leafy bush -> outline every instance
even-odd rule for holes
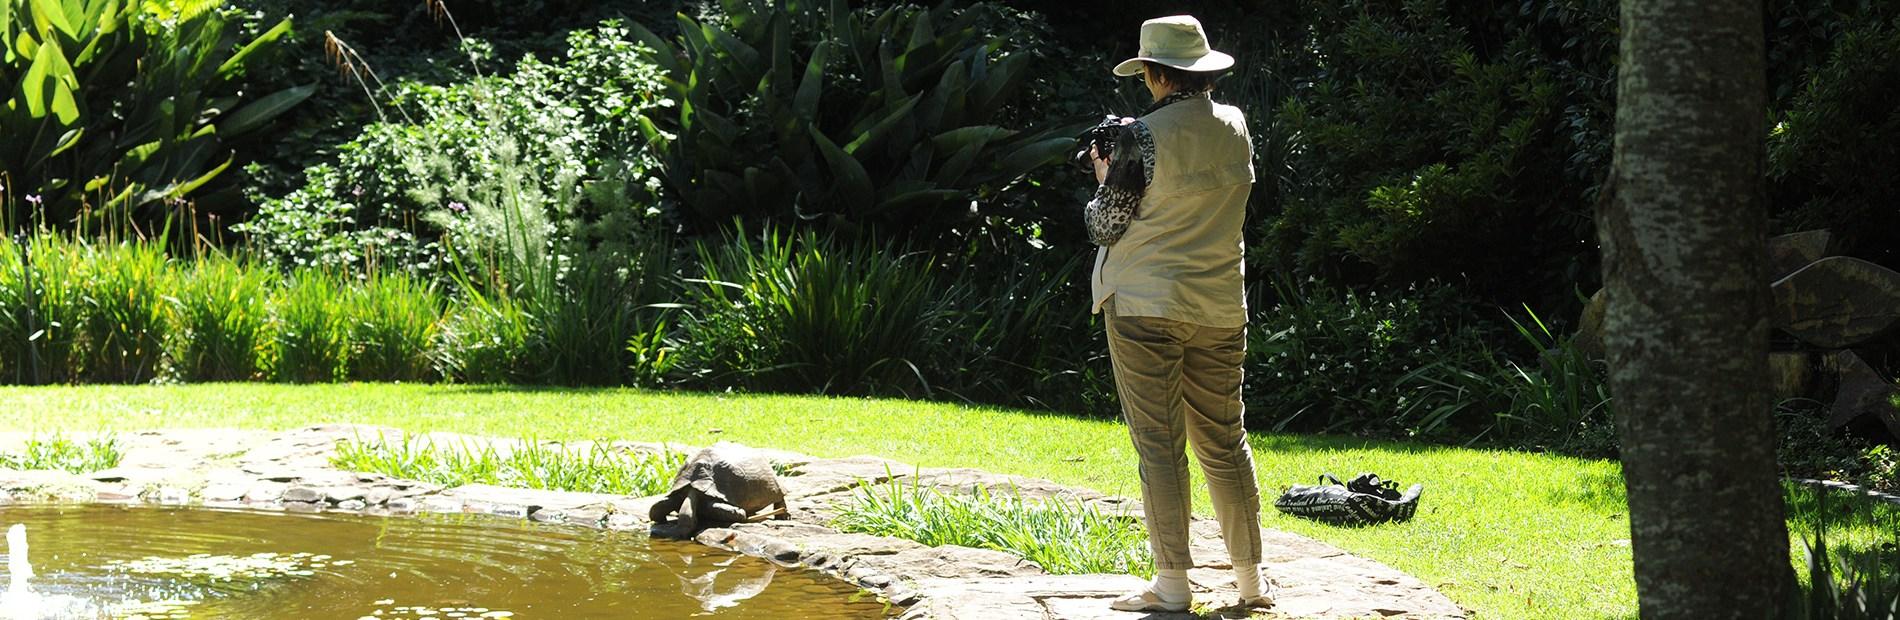
[[[180,274],[177,287],[178,307],[172,358],[179,378],[188,381],[247,381],[258,377],[262,369],[261,354],[267,345],[270,318],[268,304],[275,282],[272,271],[248,266],[222,254],[213,253],[193,261],[191,267]]]
[[[1825,63],[1810,70],[1810,78],[1794,95],[1788,110],[1778,115],[1769,140],[1769,175],[1778,228],[1788,230],[1827,227],[1843,237],[1843,251],[1898,268],[1900,261],[1891,251],[1900,244],[1900,218],[1890,202],[1900,187],[1891,170],[1900,165],[1900,115],[1893,114],[1893,101],[1900,96],[1900,24],[1877,20],[1842,33]]]
[[[933,374],[944,390],[966,400],[1075,412],[1112,413],[1117,401],[1104,337],[1100,325],[1091,314],[1087,275],[1094,255],[1029,249],[966,257],[964,271],[957,274],[951,288],[967,291],[952,304],[953,336],[934,346],[943,361],[932,364]]]
[[[1534,351],[1533,363],[1523,364],[1501,355],[1486,355],[1486,365],[1464,366],[1454,360],[1431,363],[1401,378],[1399,384],[1409,402],[1397,418],[1416,434],[1429,435],[1455,431],[1470,444],[1482,440],[1598,457],[1614,456],[1618,445],[1613,423],[1606,364],[1588,356],[1567,337],[1556,334],[1528,307],[1525,319],[1509,318],[1520,337]]]
[[[698,231],[714,230],[734,220],[784,224],[807,221],[849,234],[872,228],[883,234],[925,240],[982,227],[981,209],[1030,170],[1059,159],[1073,146],[1067,130],[1019,131],[1000,126],[999,119],[1025,79],[1034,56],[1009,35],[1032,17],[985,2],[964,6],[949,2],[928,10],[908,5],[850,10],[845,2],[776,4],[753,0],[723,0],[714,14],[698,20],[682,15],[674,42],[636,27],[654,62],[666,69],[671,96],[679,102],[670,115],[653,114],[645,134],[661,146],[667,189],[684,207],[680,215]]]
[[[86,305],[82,329],[87,355],[82,380],[97,383],[134,383],[149,382],[158,376],[165,353],[164,348],[171,325],[173,277],[170,263],[163,248],[156,243],[123,242],[90,247],[89,275],[84,294]]]
[[[1460,296],[1448,287],[1434,283],[1399,294],[1342,290],[1310,279],[1304,283],[1282,282],[1278,287],[1280,303],[1257,314],[1250,331],[1247,383],[1249,426],[1254,429],[1301,430],[1381,435],[1428,431],[1398,417],[1413,397],[1399,390],[1401,378],[1428,365],[1448,361],[1461,366],[1488,364],[1488,353],[1474,324],[1461,320]]]
[[[5,381],[28,384],[69,383],[79,379],[84,353],[80,346],[85,308],[88,262],[83,248],[44,234],[16,237],[13,243],[0,243],[0,311],[0,371]]]
[[[337,381],[346,377],[351,347],[350,309],[345,303],[348,294],[346,278],[325,270],[303,269],[292,273],[273,300],[271,333],[272,375],[276,381],[301,383]]]
[[[350,351],[348,355],[349,375],[352,379],[367,381],[425,381],[434,377],[435,366],[431,354],[435,346],[445,303],[440,294],[429,285],[401,273],[375,274],[348,292]]]
[[[268,52],[290,27],[288,19],[248,41],[240,36],[235,12],[221,0],[162,2],[120,2],[116,0],[72,0],[61,2],[0,0],[0,39],[8,46],[0,58],[0,83],[19,86],[0,109],[0,164],[0,183],[9,184],[15,197],[36,196],[30,211],[10,200],[4,221],[15,227],[30,222],[62,227],[73,225],[87,207],[120,213],[190,196],[218,177],[233,162],[227,140],[268,126],[272,119],[314,92],[314,85],[298,86],[259,96],[245,88],[247,72],[267,62]]]
[[[458,305],[445,319],[440,350],[441,374],[446,378],[464,383],[481,384],[519,383],[529,381],[534,375],[529,363],[530,318],[513,302],[506,298],[495,298],[473,295],[463,304]]]
[[[687,281],[683,295],[688,307],[680,353],[703,384],[769,391],[843,393],[898,393],[921,396],[933,389],[920,369],[940,339],[946,296],[935,283],[935,270],[922,256],[906,255],[895,247],[844,243],[810,232],[794,235],[768,228],[756,242],[740,235],[722,244],[698,244],[702,276]]]
[[[475,260],[481,246],[503,243],[508,235],[523,236],[532,249],[550,234],[576,235],[594,226],[647,217],[655,187],[647,172],[656,166],[632,124],[645,110],[661,104],[658,69],[645,60],[624,29],[611,20],[596,29],[572,32],[566,59],[552,65],[527,56],[509,76],[487,76],[444,87],[410,83],[400,84],[397,105],[406,121],[371,124],[354,140],[337,148],[337,161],[308,168],[304,186],[282,198],[264,200],[255,218],[235,228],[247,234],[253,246],[277,264],[333,266],[379,263],[430,272],[443,268],[445,260]],[[443,240],[465,255],[446,256]]]
[[[1282,211],[1267,217],[1260,257],[1271,271],[1322,275],[1353,286],[1401,284],[1431,278],[1459,282],[1471,292],[1494,303],[1547,302],[1596,277],[1588,244],[1594,240],[1585,190],[1594,185],[1598,172],[1566,169],[1578,147],[1607,150],[1607,111],[1585,86],[1559,81],[1572,77],[1546,55],[1538,29],[1513,18],[1497,24],[1484,15],[1462,15],[1440,0],[1403,2],[1349,2],[1314,5],[1314,47],[1326,53],[1309,86],[1278,108],[1274,129],[1284,132],[1291,153]],[[1564,136],[1597,127],[1596,144],[1566,144]]]
[[[1101,573],[1152,575],[1153,560],[1144,529],[1136,518],[1104,514],[1096,507],[1071,498],[1056,497],[1039,501],[1026,500],[1019,495],[994,495],[985,487],[976,487],[969,496],[956,496],[894,479],[886,483],[860,485],[833,525],[843,531],[904,538],[932,546],[955,545],[1003,551],[1036,563],[1050,574],[1078,574]]]

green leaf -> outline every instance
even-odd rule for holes
[[[858,137],[844,147],[845,152],[855,155],[861,150],[869,146],[875,146],[900,123],[911,120],[910,114],[921,98],[922,94],[915,96],[909,97],[907,101],[875,124],[861,133]]]
[[[1036,168],[1059,161],[1075,148],[1075,139],[1068,137],[1052,137],[1024,146],[997,160],[991,169],[996,174],[995,178],[1003,180],[1012,180]]]
[[[792,109],[793,118],[807,121],[815,117],[823,88],[825,66],[828,59],[831,46],[827,41],[819,44],[814,50],[795,94]]]
[[[244,68],[252,55],[277,43],[283,36],[291,31],[291,19],[286,17],[269,30],[261,34],[227,59],[218,69],[217,74],[220,78],[228,79]]]
[[[627,27],[637,42],[645,45],[652,52],[644,56],[666,71],[673,80],[684,80],[685,71],[680,61],[676,47],[666,40],[637,22],[626,22]]]
[[[219,124],[219,133],[226,135],[239,135],[265,125],[293,107],[309,98],[317,89],[316,82],[307,85],[288,88],[266,96],[250,103],[229,114],[227,118]]]
[[[1027,54],[1016,54],[1008,57],[991,69],[986,79],[976,85],[972,100],[975,105],[970,110],[970,114],[976,118],[987,118],[996,113],[1004,102],[1026,78],[1027,73],[1024,69],[1030,58]]]
[[[71,67],[67,62],[57,42],[50,40],[39,46],[33,62],[29,67],[20,84],[20,97],[26,101],[29,116],[33,118],[44,118],[51,114],[64,126],[71,126],[78,119],[78,110],[74,92],[77,86]]]
[[[834,194],[840,197],[850,211],[861,212],[871,207],[874,191],[870,177],[862,165],[814,127],[808,131],[826,161],[832,173]]]
[[[36,30],[44,36],[50,34],[49,29],[56,29],[69,37],[77,37],[77,32],[65,10],[65,6],[57,0],[29,0]]]
[[[932,143],[940,152],[959,151],[974,145],[980,148],[994,141],[1013,137],[1017,132],[1003,127],[991,125],[980,125],[954,129],[940,133],[932,137]]]

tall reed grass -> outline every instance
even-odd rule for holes
[[[171,348],[175,369],[180,379],[188,381],[245,381],[259,378],[263,368],[263,354],[269,342],[269,298],[277,282],[272,271],[250,267],[225,255],[213,253],[200,258],[180,274],[177,287],[178,301],[176,338]]]
[[[346,296],[348,300],[346,325],[350,345],[347,355],[348,375],[351,379],[367,381],[426,381],[436,378],[436,365],[431,355],[441,328],[446,302],[433,286],[403,274],[373,274],[367,281],[351,287]]]
[[[172,328],[174,274],[170,260],[162,246],[152,243],[122,241],[117,243],[91,246],[86,260],[90,277],[85,287],[82,336],[87,343],[88,354],[80,380],[96,383],[147,383],[158,376],[168,334]]]
[[[84,352],[79,346],[84,314],[89,263],[82,248],[48,235],[22,235],[7,243],[0,243],[0,369],[8,381],[27,384],[70,383],[78,380]]]
[[[302,269],[292,274],[273,301],[271,340],[272,376],[277,381],[299,383],[338,381],[346,377],[350,351],[350,315],[346,296],[348,292],[341,276],[326,270]]]
[[[795,235],[769,228],[754,242],[742,232],[724,243],[697,245],[703,277],[687,280],[684,295],[691,316],[685,325],[686,343],[681,352],[703,381],[769,391],[813,391],[844,394],[889,393],[926,397],[933,389],[922,368],[943,335],[948,308],[957,302],[958,290],[939,288],[936,271],[925,256],[909,256],[897,247],[842,243],[810,232]]]

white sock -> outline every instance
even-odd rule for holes
[[[1250,564],[1246,565],[1235,565],[1234,569],[1237,587],[1242,600],[1247,600],[1259,597],[1263,592],[1263,579],[1257,564]]]
[[[1183,569],[1159,569],[1150,590],[1159,598],[1170,603],[1186,602],[1191,598],[1187,571]]]

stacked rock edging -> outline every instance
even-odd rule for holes
[[[828,525],[861,486],[894,480],[958,494],[979,487],[1032,499],[1063,497],[1138,520],[1141,509],[1138,502],[1041,480],[966,469],[928,469],[874,457],[822,459],[794,453],[764,450],[783,472],[781,482],[791,506],[791,519],[708,528],[691,535],[700,544],[825,573],[876,593],[900,608],[903,619],[1004,619],[1073,620],[1196,617],[1188,614],[1141,614],[1110,611],[1107,601],[1145,583],[1130,575],[1048,575],[1036,564],[1003,552],[954,546],[929,547],[909,540],[841,532]],[[657,531],[645,516],[658,499],[473,485],[449,488],[377,474],[342,471],[329,464],[341,441],[400,440],[400,431],[366,426],[326,425],[279,433],[226,430],[151,431],[118,436],[125,457],[119,467],[85,476],[57,472],[0,470],[0,502],[93,502],[381,515],[425,513],[478,513],[583,527]],[[1269,617],[1322,618],[1465,618],[1465,612],[1432,588],[1403,573],[1311,539],[1265,529],[1266,569],[1278,586],[1278,602]],[[1192,526],[1193,553],[1203,564],[1189,573],[1198,598],[1218,603],[1236,600],[1217,524],[1198,518]],[[505,455],[525,442],[431,433],[424,438],[439,446],[488,446]],[[637,452],[688,451],[684,447],[616,441],[612,449]],[[567,449],[588,450],[592,442],[562,442]],[[16,433],[10,442],[0,437],[0,449],[25,440]]]

